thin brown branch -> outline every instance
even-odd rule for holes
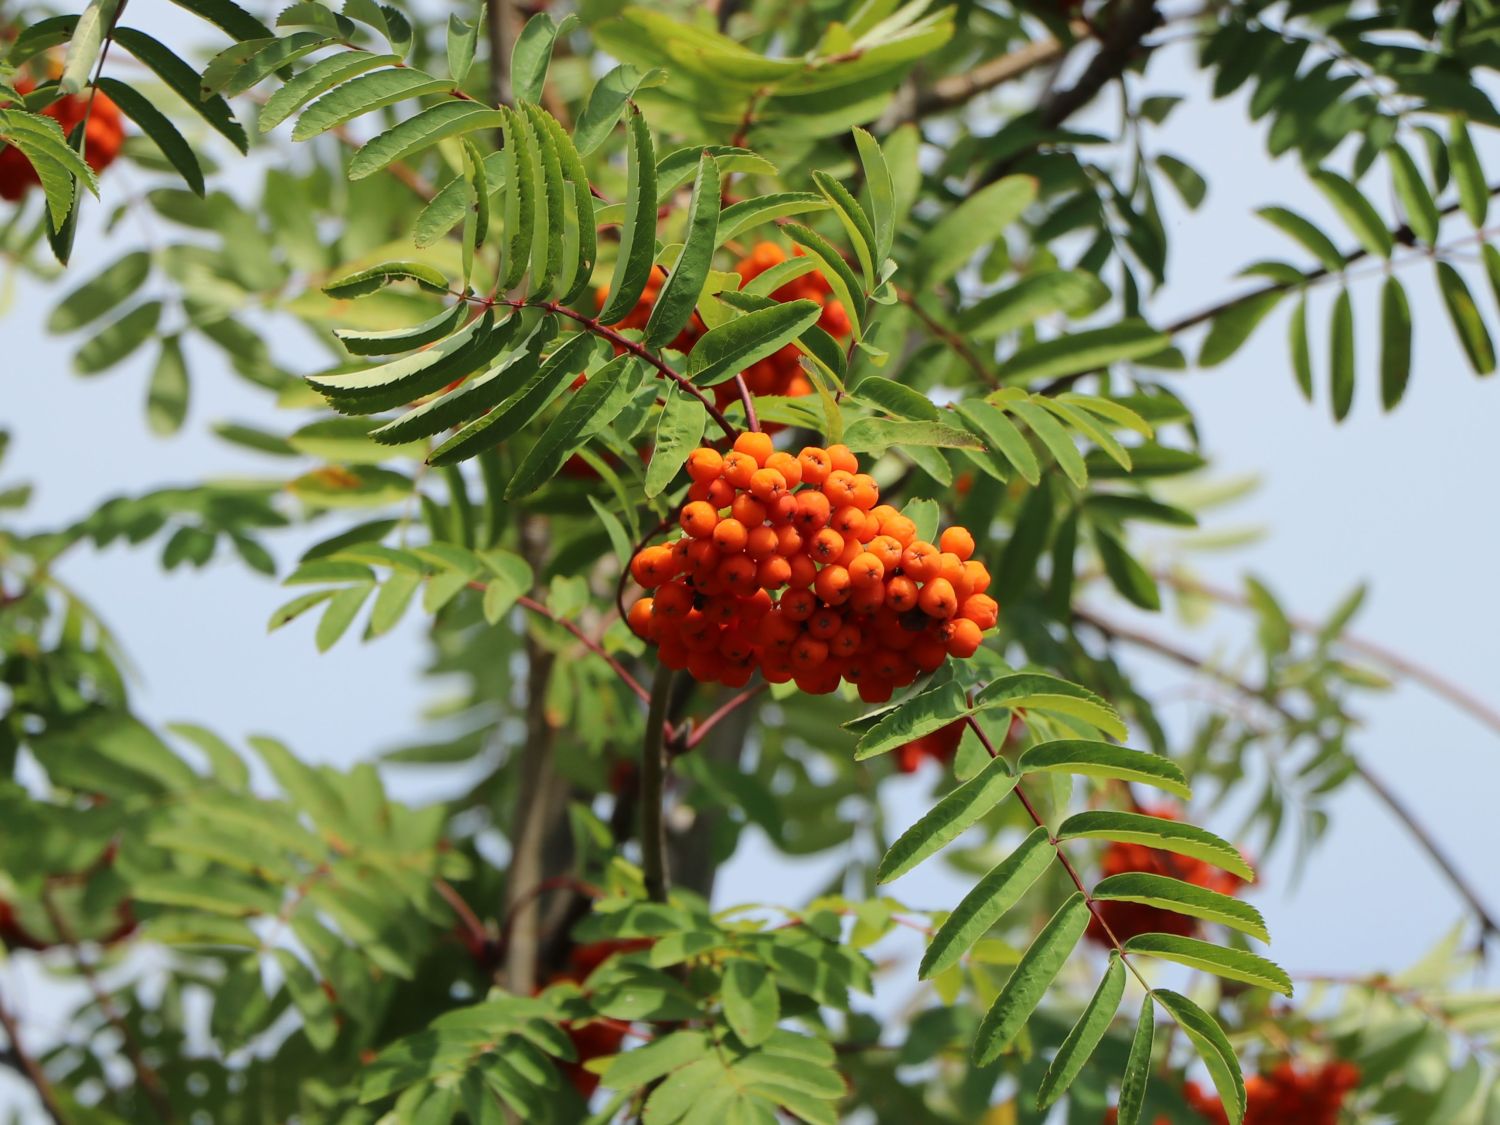
[[[57,1125],[67,1125],[67,1119],[63,1112],[55,1091],[36,1059],[27,1051],[22,1042],[17,1022],[0,996],[0,1026],[9,1041],[11,1052],[15,1057],[22,1071],[36,1093],[48,1117]]]
[[[490,52],[489,95],[491,105],[512,105],[513,98],[511,85],[510,64],[512,41],[513,0],[485,0],[487,32]]]
[[[960,109],[975,97],[1023,76],[1033,70],[1061,58],[1071,46],[1055,38],[1049,37],[1029,42],[1006,54],[981,62],[963,73],[939,79],[917,93],[908,113],[892,124],[916,121],[929,116]],[[1075,36],[1082,38],[1090,34],[1091,26],[1079,19],[1069,25]]]
[[[1150,652],[1190,670],[1208,676],[1239,694],[1267,706],[1295,726],[1306,727],[1308,723],[1267,690],[1252,685],[1209,661],[1154,635],[1103,618],[1091,611],[1074,606],[1074,620],[1087,624],[1108,639],[1123,642]],[[1401,797],[1352,752],[1349,757],[1355,773],[1408,831],[1417,844],[1440,869],[1450,884],[1472,911],[1481,928],[1481,944],[1491,934],[1500,934],[1500,927],[1473,885],[1448,856],[1436,839]]]
[[[1057,859],[1084,900],[1092,916],[1097,920],[1120,959],[1149,994],[1153,988],[1128,956],[1121,941],[1113,931],[1056,836],[1027,796],[1018,780],[1014,790],[1023,807],[1034,824],[1047,832],[1048,841]],[[999,752],[974,715],[970,712],[964,720],[992,759],[999,757]]]
[[[100,981],[91,963],[84,957],[76,934],[53,899],[48,886],[44,881],[41,894],[43,906],[58,937],[64,942],[77,969],[84,979],[102,1015],[121,1036],[122,1048],[134,1071],[138,1083],[160,1119],[165,1122],[173,1120],[173,1110],[159,1075],[146,1060],[140,1043]]]
[[[471,940],[482,945],[487,940],[489,935],[483,923],[455,888],[442,877],[434,878],[434,888],[453,910],[458,919],[468,933]]]
[[[1500,711],[1468,690],[1435,670],[1414,661],[1388,647],[1357,635],[1345,633],[1339,637],[1339,642],[1348,649],[1384,666],[1390,671],[1421,685],[1466,713],[1500,736]],[[1196,594],[1226,605],[1249,610],[1250,602],[1244,595],[1171,572],[1157,573],[1158,580],[1184,592]],[[1321,624],[1306,617],[1287,615],[1287,621],[1294,629],[1307,634],[1317,634],[1321,629]]]
[[[665,824],[663,806],[666,764],[663,741],[676,673],[663,664],[659,664],[653,684],[643,740],[639,777],[640,823],[640,839],[643,871],[647,895],[654,902],[665,903],[668,897],[669,883]]]
[[[693,726],[685,740],[681,741],[679,752],[693,749],[714,729],[717,724],[770,687],[769,683],[762,682],[737,694],[714,711],[701,723]],[[674,743],[674,750],[678,748]]]

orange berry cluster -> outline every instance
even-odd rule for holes
[[[1268,1073],[1249,1077],[1245,1083],[1247,1104],[1242,1125],[1336,1125],[1343,1120],[1344,1104],[1349,1094],[1359,1086],[1360,1069],[1352,1063],[1336,1060],[1311,1069],[1303,1069],[1285,1061]],[[1194,1081],[1185,1083],[1183,1094],[1188,1105],[1206,1121],[1218,1125],[1227,1125],[1229,1119],[1219,1098]],[[1114,1125],[1118,1112],[1112,1108],[1105,1116],[1106,1125]],[[1154,1125],[1171,1125],[1169,1118],[1160,1115]]]
[[[1100,860],[1101,876],[1140,872],[1167,876],[1224,894],[1235,894],[1243,885],[1238,877],[1202,860],[1137,844],[1116,842],[1106,848]],[[1190,937],[1199,933],[1199,920],[1162,908],[1123,900],[1104,900],[1096,903],[1097,914],[1091,916],[1086,936],[1102,947],[1112,947],[1109,931],[1122,942],[1145,933],[1161,933]],[[1167,805],[1142,809],[1145,814],[1167,820],[1178,820],[1178,813]],[[1100,914],[1109,928],[1108,933],[1100,920]]]
[[[770,356],[758,361],[743,372],[748,389],[754,394],[794,397],[810,394],[813,389],[799,362],[800,353],[794,344],[787,344]],[[846,311],[840,302],[831,298],[831,287],[820,272],[813,270],[794,279],[772,292],[771,297],[780,303],[803,299],[823,305],[818,325],[836,339],[850,336],[852,326]],[[742,287],[767,270],[788,260],[785,252],[774,242],[760,242],[734,267],[742,281]],[[734,398],[733,383],[717,385],[716,392],[721,408]],[[800,247],[793,251],[797,257],[803,255]]]
[[[742,687],[758,669],[772,684],[793,681],[808,694],[829,694],[844,680],[854,684],[865,701],[878,702],[953,657],[969,658],[998,619],[998,604],[985,593],[991,578],[983,563],[971,558],[975,540],[962,527],[947,528],[936,545],[918,539],[916,525],[891,506],[879,504],[879,489],[846,446],[807,447],[797,455],[776,450],[768,434],[741,434],[726,455],[708,446],[694,450],[686,465],[693,482],[678,519],[684,534],[669,543],[645,547],[632,559],[631,574],[648,593],[630,608],[628,622],[636,634],[657,645],[664,665],[688,671],[696,680]]]
[[[87,117],[85,128],[85,160],[95,172],[100,172],[117,158],[124,135],[122,115],[114,102],[103,93],[94,93],[91,111],[88,94],[64,96],[41,111],[43,115],[55,119],[66,137]],[[10,201],[19,201],[30,188],[40,183],[38,175],[28,158],[18,148],[0,143],[0,198]],[[23,77],[14,82],[17,93],[28,94],[36,87],[33,80]]]

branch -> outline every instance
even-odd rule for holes
[[[1421,685],[1466,713],[1500,736],[1500,711],[1438,672],[1415,662],[1383,645],[1355,635],[1343,634],[1338,639],[1345,647],[1387,667],[1391,671]],[[1195,578],[1189,579],[1170,572],[1159,572],[1157,579],[1179,590],[1200,595],[1221,603],[1243,609],[1250,609],[1248,599],[1238,593],[1203,583]],[[1316,634],[1321,628],[1319,623],[1303,617],[1289,615],[1286,620],[1295,629],[1306,634]]]
[[[918,93],[908,111],[893,122],[892,126],[915,121],[931,115],[960,109],[975,97],[1025,75],[1032,70],[1061,58],[1073,45],[1051,37],[1030,42],[1006,54],[982,62],[963,73],[941,78]],[[1069,25],[1072,32],[1080,39],[1090,35],[1093,29],[1085,21],[1075,20]]]
[[[67,1120],[63,1113],[54,1089],[37,1061],[24,1047],[21,1040],[17,1024],[0,996],[0,1025],[10,1042],[11,1052],[19,1062],[21,1069],[33,1087],[48,1117],[57,1125],[67,1125]]]
[[[102,985],[93,967],[83,956],[76,934],[54,902],[48,884],[44,881],[41,894],[43,906],[56,933],[67,946],[75,966],[84,978],[97,1005],[107,1021],[121,1036],[122,1048],[134,1071],[138,1082],[159,1118],[164,1122],[173,1120],[173,1111],[158,1074],[145,1059],[139,1042]]]
[[[673,743],[672,748],[673,752],[683,752],[693,749],[707,737],[717,724],[761,693],[769,689],[769,683],[762,682],[754,687],[740,692],[720,706],[701,723],[691,727],[687,738],[678,745],[668,733],[668,740]]]
[[[1207,676],[1245,697],[1265,705],[1294,725],[1305,727],[1309,722],[1294,712],[1267,690],[1259,689],[1204,659],[1163,639],[1102,618],[1090,611],[1074,606],[1073,619],[1089,625],[1109,640],[1121,641],[1152,652],[1178,665]],[[1489,934],[1500,934],[1500,926],[1472,885],[1400,796],[1352,753],[1348,756],[1354,770],[1371,791],[1406,828],[1420,847],[1441,870],[1451,885],[1472,911],[1481,928],[1481,946]]]
[[[512,0],[485,0],[486,21],[490,51],[489,100],[493,106],[511,105],[513,100],[510,71]]]
[[[669,875],[666,866],[666,837],[662,806],[665,776],[665,759],[663,741],[669,703],[676,674],[663,664],[659,664],[653,684],[643,742],[640,775],[640,837],[643,870],[648,898],[661,904],[667,901]]]

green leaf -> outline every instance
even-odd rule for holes
[[[128,85],[105,75],[98,82],[98,89],[113,100],[124,114],[133,120],[153,142],[194,193],[202,197],[205,191],[202,169],[192,148],[168,118],[146,97]]]
[[[1029,484],[1036,485],[1041,479],[1040,465],[1033,450],[1023,434],[1001,410],[987,402],[979,400],[965,400],[957,403],[957,412],[977,435],[984,439],[991,451],[998,456],[1002,456]]]
[[[1030,945],[981,1023],[977,1033],[974,1054],[975,1062],[982,1067],[993,1063],[1008,1049],[1027,1021],[1087,928],[1090,912],[1083,894],[1074,893],[1058,910]]]
[[[173,0],[182,8],[215,25],[237,40],[246,40],[271,36],[272,30],[232,0]]]
[[[449,290],[448,280],[441,270],[422,262],[410,261],[386,261],[342,276],[324,284],[322,290],[328,296],[337,299],[347,299],[369,295],[395,282],[407,280],[415,282],[420,288],[436,293],[447,294]]]
[[[1294,378],[1305,400],[1311,401],[1313,396],[1313,374],[1307,328],[1307,301],[1305,295],[1298,300],[1289,322],[1289,348]]]
[[[65,295],[52,311],[46,322],[47,331],[54,333],[71,332],[88,324],[117,307],[140,288],[150,271],[150,255],[144,251],[133,251],[118,259],[92,278]]]
[[[894,446],[906,448],[917,446],[953,448],[983,449],[980,441],[969,431],[928,421],[896,421],[874,418],[859,418],[849,425],[844,436],[844,443],[854,452],[869,452],[882,453]]]
[[[1209,1072],[1231,1125],[1239,1125],[1243,1121],[1246,1105],[1245,1087],[1235,1051],[1216,1020],[1197,1005],[1182,995],[1166,989],[1156,989],[1152,995],[1167,1010],[1189,1038]]]
[[[359,50],[332,55],[313,63],[279,88],[269,97],[258,118],[258,129],[263,134],[271,131],[314,98],[343,83],[379,67],[400,63],[401,56],[393,54],[378,54]]]
[[[1119,953],[1111,952],[1107,970],[1091,1000],[1057,1051],[1040,1085],[1036,1103],[1039,1110],[1045,1110],[1067,1091],[1099,1044],[1112,1022],[1124,991],[1126,973]]]
[[[1324,195],[1368,253],[1381,257],[1390,257],[1394,244],[1392,235],[1374,208],[1351,182],[1334,172],[1323,168],[1312,173],[1310,178]]]
[[[125,359],[153,335],[159,322],[162,306],[159,301],[149,301],[136,306],[119,318],[96,331],[75,353],[73,365],[76,372],[85,375],[100,373]]]
[[[533,184],[531,193],[535,200],[533,240],[530,253],[531,267],[530,288],[534,299],[545,299],[551,296],[562,266],[567,232],[565,182],[560,155],[553,135],[546,125],[547,115],[534,105],[522,105],[523,128]]]
[[[683,249],[657,298],[644,331],[646,346],[658,349],[674,339],[690,320],[708,277],[715,248],[720,199],[720,177],[717,164],[712,156],[705,154],[700,162],[688,209],[688,225],[685,232]]]
[[[364,114],[405,100],[450,90],[450,83],[413,68],[402,67],[377,71],[361,75],[330,91],[311,104],[299,117],[292,131],[293,141],[308,140]],[[472,103],[448,102],[447,105],[472,105]]]
[[[712,329],[697,341],[689,357],[689,373],[694,383],[703,386],[710,386],[731,378],[756,362],[773,354],[815,324],[822,312],[821,306],[809,299],[772,304],[764,308],[743,314]]]
[[[1331,373],[1332,408],[1335,419],[1341,421],[1351,409],[1355,386],[1355,345],[1352,304],[1348,289],[1344,287],[1336,298],[1330,322],[1330,340],[1329,353]]]
[[[200,93],[233,96],[245,93],[274,72],[314,51],[339,41],[339,31],[303,31],[259,42],[249,41],[231,46],[210,61],[201,78]]]
[[[454,14],[449,14],[446,35],[446,56],[449,73],[455,86],[461,85],[471,69],[478,41],[479,21],[469,22]]]
[[[1154,1031],[1154,1003],[1152,994],[1148,992],[1143,998],[1141,1010],[1133,1036],[1120,1088],[1117,1125],[1139,1125],[1150,1074]]]
[[[1344,268],[1345,260],[1341,251],[1317,226],[1299,214],[1282,207],[1265,207],[1257,210],[1256,214],[1292,237],[1312,253],[1327,271],[1337,273]]]
[[[700,444],[707,421],[707,412],[700,401],[684,392],[674,383],[668,387],[658,424],[650,462],[646,471],[643,491],[648,498],[656,497],[670,484],[684,464],[689,453]]]
[[[728,961],[723,975],[722,996],[725,1018],[739,1040],[747,1046],[758,1046],[774,1031],[780,1018],[780,1003],[776,984],[762,963],[738,958]]]
[[[631,65],[622,65],[614,68],[596,83],[583,112],[578,118],[573,131],[573,139],[580,154],[586,156],[599,147],[608,136],[638,89],[660,85],[667,80],[667,72],[657,67],[643,72]]]
[[[873,291],[876,285],[876,271],[879,264],[874,257],[875,234],[868,218],[858,202],[843,184],[826,172],[814,171],[812,175],[815,186],[829,202],[848,235],[863,274],[865,292]]]
[[[152,431],[161,435],[175,434],[181,427],[187,411],[190,389],[189,379],[179,336],[170,335],[162,338],[160,352],[149,383],[147,403],[147,419]]]
[[[533,587],[534,577],[531,566],[522,557],[511,552],[496,550],[484,555],[486,566],[495,576],[486,584],[482,607],[486,621],[493,625],[498,623],[511,609],[520,597]]]
[[[564,178],[572,187],[572,209],[573,222],[565,233],[564,244],[576,243],[573,259],[566,267],[558,286],[562,290],[561,303],[570,304],[590,286],[597,252],[594,207],[589,180],[578,151],[571,137],[550,114],[538,114],[537,118],[544,126],[556,150]]]
[[[1037,197],[1038,181],[1031,176],[1008,176],[979,190],[947,213],[920,238],[911,256],[911,270],[922,288],[945,282],[977,252],[994,244]]]
[[[943,413],[931,399],[924,394],[905,385],[878,375],[865,375],[859,382],[855,397],[873,403],[886,412],[898,418],[937,422],[943,417]]]
[[[1410,308],[1404,288],[1396,276],[1390,274],[1383,284],[1381,298],[1381,352],[1380,359],[1382,404],[1386,412],[1394,409],[1400,402],[1407,388],[1411,369],[1411,349],[1413,330]]]
[[[320,620],[315,633],[315,641],[319,652],[325,652],[335,644],[347,630],[373,590],[373,584],[363,584],[344,588],[338,591],[330,601]]]
[[[1197,209],[1205,199],[1207,192],[1207,184],[1202,175],[1189,165],[1177,158],[1168,154],[1162,154],[1156,158],[1157,165],[1172,183],[1187,206],[1191,209]]]
[[[72,216],[76,181],[81,180],[92,194],[98,196],[98,184],[94,173],[70,144],[58,124],[53,118],[18,110],[0,109],[0,141],[7,141],[26,156],[40,179],[46,196],[49,216],[56,229]]]
[[[781,228],[782,232],[810,253],[818,262],[820,271],[851,320],[853,339],[862,339],[865,304],[865,294],[859,281],[836,248],[816,231],[797,223],[788,223]]]
[[[421,587],[424,578],[421,574],[398,569],[381,585],[371,609],[368,627],[371,637],[377,637],[383,635],[395,627],[404,615],[413,597]]]
[[[1266,942],[1270,940],[1263,918],[1254,907],[1230,896],[1171,877],[1143,872],[1132,872],[1104,878],[1092,890],[1093,899],[1137,902],[1231,927]]]
[[[1022,753],[1016,769],[1022,775],[1033,772],[1063,772],[1085,776],[1146,784],[1186,799],[1190,798],[1191,790],[1183,773],[1171,760],[1156,754],[1098,741],[1067,739],[1037,744]]]
[[[493,318],[489,311],[456,333],[423,350],[366,370],[320,374],[307,377],[307,382],[345,413],[371,413],[400,406],[437,391],[455,379],[468,374],[490,357],[485,351],[496,338],[491,329]]]
[[[1028,492],[1015,519],[994,578],[996,594],[1006,603],[1016,598],[1036,575],[1037,565],[1045,551],[1052,527],[1056,506],[1052,492],[1051,477],[1043,479],[1040,486]]]
[[[161,872],[137,876],[129,882],[132,896],[143,902],[188,908],[230,917],[244,917],[258,915],[274,916],[280,905],[280,895],[275,890],[218,873],[211,875],[189,875]]]
[[[590,436],[609,424],[627,403],[630,377],[639,371],[639,361],[633,356],[626,354],[617,357],[592,375],[571,397],[558,415],[527,452],[506,489],[506,497],[512,499],[531,494],[553,477],[567,460]]]
[[[649,279],[655,258],[657,213],[654,148],[649,130],[639,110],[632,106],[626,116],[630,141],[627,164],[626,216],[608,298],[597,318],[606,324],[620,321],[635,307]]]
[[[1199,353],[1198,364],[1202,367],[1212,367],[1222,363],[1239,350],[1265,317],[1280,302],[1286,290],[1271,289],[1254,293],[1236,302],[1213,320]]]
[[[856,746],[855,761],[864,760],[889,751],[914,739],[935,731],[968,715],[968,704],[962,687],[956,683],[950,682],[903,701],[886,711],[880,721],[864,733]]]
[[[1438,286],[1451,321],[1470,364],[1477,374],[1487,375],[1496,370],[1496,357],[1493,343],[1471,294],[1461,275],[1450,263],[1440,260],[1436,264]]]
[[[557,38],[577,22],[577,17],[570,13],[556,23],[547,12],[540,12],[528,19],[513,47],[510,73],[513,98],[518,101],[536,103],[542,98],[547,72]]]
[[[393,163],[407,158],[445,139],[481,129],[496,129],[506,124],[506,114],[470,102],[448,101],[421,110],[365,143],[354,154],[349,163],[348,173],[350,180],[360,180],[379,172]]]
[[[626,1053],[614,1056],[603,1075],[602,1083],[612,1089],[625,1091],[639,1089],[688,1064],[704,1058],[710,1050],[710,1043],[706,1035],[699,1031],[679,1030],[644,1044]]]
[[[77,95],[89,85],[91,73],[98,59],[106,36],[117,17],[119,0],[91,0],[80,16],[69,40],[62,73],[58,83],[58,90],[65,95]]]
[[[348,351],[358,356],[389,355],[418,350],[451,334],[461,321],[467,306],[460,302],[442,310],[430,319],[409,327],[379,331],[336,328],[332,333]]]
[[[856,127],[853,132],[863,171],[865,187],[870,199],[869,215],[875,235],[873,250],[878,269],[890,253],[894,241],[896,205],[894,182],[888,165],[877,141],[866,129]]]
[[[1118,713],[1107,701],[1084,687],[1044,673],[1020,672],[999,677],[986,686],[974,699],[975,710],[1003,707],[1014,710],[1035,710],[1070,715],[1089,723],[1110,736],[1121,739],[1127,736],[1127,728]]]
[[[1160,592],[1154,577],[1128,550],[1114,529],[1095,523],[1094,528],[1095,544],[1107,577],[1118,593],[1133,604],[1155,612],[1161,608]]]
[[[1109,296],[1108,288],[1093,274],[1083,270],[1046,270],[1026,275],[1009,287],[984,298],[957,313],[956,329],[965,336],[982,340],[993,339],[1008,332],[1031,325],[1043,317],[1060,312],[1070,316],[1082,315],[1100,307]]]
[[[1136,844],[1184,855],[1211,863],[1250,882],[1255,878],[1253,869],[1233,846],[1212,833],[1194,825],[1136,813],[1105,811],[1091,811],[1075,814],[1064,821],[1057,831],[1058,839],[1097,838]]]
[[[957,965],[964,954],[997,923],[1017,903],[1057,856],[1045,828],[1039,826],[1004,860],[990,871],[964,898],[935,933],[919,967],[918,979],[929,979]]]
[[[993,808],[1015,788],[1018,778],[1012,775],[1005,759],[998,757],[990,760],[979,773],[947,794],[929,811],[896,840],[879,863],[876,873],[876,883],[887,883],[906,873],[954,840]]]
[[[432,465],[450,465],[469,458],[508,439],[541,413],[576,377],[599,346],[597,339],[586,333],[579,333],[569,337],[525,383],[493,410],[463,427],[434,451],[428,459]]]
[[[1448,152],[1462,208],[1476,229],[1483,228],[1488,211],[1490,190],[1464,120],[1456,115],[1451,121]]]
[[[113,40],[133,55],[159,77],[214,129],[229,140],[242,153],[248,152],[248,139],[243,128],[235,119],[226,101],[220,96],[203,97],[201,93],[198,73],[190,66],[157,40],[142,32],[131,28],[116,27]]]
[[[1007,404],[1007,408],[1023,420],[1056,460],[1058,465],[1073,484],[1081,489],[1086,486],[1088,477],[1086,464],[1073,439],[1051,413],[1031,401],[1017,400]]]
[[[805,192],[772,193],[738,201],[724,208],[720,216],[716,236],[717,243],[721,245],[746,231],[778,218],[828,209],[829,204],[821,195]],[[795,259],[781,266],[791,265],[806,272],[815,268],[815,262]]]
[[[1170,339],[1140,320],[1125,320],[1116,325],[1083,331],[1033,344],[1022,348],[999,366],[997,376],[1003,384],[1019,384],[1081,374],[1106,367],[1114,363],[1138,359],[1161,351],[1170,345]]]
[[[1408,225],[1419,240],[1430,246],[1436,244],[1440,221],[1438,208],[1413,158],[1401,145],[1393,144],[1385,151],[1390,164],[1394,190],[1406,215]]]

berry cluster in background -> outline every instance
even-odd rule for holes
[[[1302,1068],[1287,1060],[1265,1074],[1253,1075],[1245,1079],[1246,1109],[1242,1125],[1341,1125],[1345,1100],[1359,1085],[1360,1069],[1347,1061],[1335,1060],[1313,1067]],[[1212,1125],[1228,1125],[1229,1119],[1220,1099],[1207,1091],[1198,1082],[1188,1081],[1182,1094],[1190,1108]],[[1111,1109],[1105,1119],[1105,1125],[1115,1125],[1116,1111]],[[1160,1115],[1153,1125],[1172,1125],[1171,1119]]]
[[[96,173],[101,172],[117,158],[124,136],[122,116],[117,106],[108,96],[96,92],[92,96],[72,95],[58,99],[40,111],[45,116],[56,120],[65,136],[70,137],[80,124],[84,125],[84,158]],[[38,174],[26,155],[16,148],[0,142],[0,197],[8,201],[19,201],[32,187],[41,184]],[[16,91],[24,95],[36,89],[32,79],[22,77],[14,83]]]
[[[879,702],[952,657],[970,658],[998,619],[998,604],[986,594],[991,574],[973,555],[974,539],[964,527],[947,528],[936,545],[919,538],[916,523],[879,499],[879,487],[845,446],[807,447],[796,455],[778,449],[765,433],[744,433],[726,455],[706,445],[692,452],[687,467],[693,482],[678,519],[684,534],[666,544],[645,546],[632,559],[631,575],[648,594],[632,605],[627,619],[636,634],[658,646],[663,664],[688,671],[696,680],[742,687],[757,670],[771,683],[793,682],[806,693],[825,694],[850,681],[866,702]]]

